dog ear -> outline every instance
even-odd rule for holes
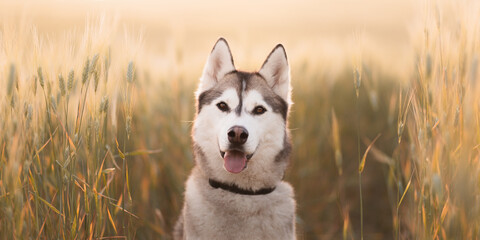
[[[272,51],[267,58],[260,69],[259,74],[263,76],[266,80],[268,84],[273,90],[277,94],[285,100],[289,105],[291,102],[291,98],[290,93],[291,89],[290,84],[290,70],[285,50],[282,44],[278,44]]]
[[[199,94],[211,88],[216,84],[228,73],[235,70],[233,59],[228,44],[224,38],[219,38],[216,43],[211,52],[208,58],[201,77],[200,80],[200,84],[197,93]]]

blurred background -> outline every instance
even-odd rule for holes
[[[188,74],[194,75],[202,68],[208,52],[219,37],[223,36],[231,43],[234,56],[238,66],[247,69],[258,68],[272,47],[279,43],[285,44],[289,51],[289,57],[292,62],[308,60],[325,60],[332,72],[342,71],[344,62],[351,62],[351,55],[360,51],[372,51],[369,55],[378,57],[387,62],[382,67],[390,69],[394,68],[397,73],[405,72],[403,68],[412,57],[411,34],[422,22],[426,4],[413,1],[383,1],[375,0],[367,1],[343,0],[334,2],[328,1],[301,1],[295,4],[288,1],[233,2],[216,1],[201,2],[191,1],[31,1],[22,2],[12,1],[2,2],[1,14],[4,22],[15,24],[34,24],[39,32],[51,38],[58,38],[68,33],[83,32],[87,21],[101,16],[109,21],[108,31],[112,39],[121,40],[127,34],[143,47],[137,52],[161,69],[165,61],[173,61],[176,66],[179,59],[189,68]]]
[[[59,1],[53,1],[0,1],[0,207],[0,238],[5,239],[85,239],[90,238],[171,239],[171,231],[183,204],[184,183],[194,163],[191,147],[190,131],[195,112],[194,90],[206,59],[217,39],[222,36],[229,42],[237,69],[252,71],[258,70],[272,48],[280,42],[285,46],[291,68],[294,101],[289,120],[294,148],[286,180],[294,185],[297,203],[297,239],[477,239],[480,235],[480,165],[479,161],[480,119],[478,73],[480,7],[476,1],[403,1],[397,0],[281,1]]]

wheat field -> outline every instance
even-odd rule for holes
[[[480,3],[473,1],[335,1],[273,1],[228,3],[218,0],[202,4],[191,0],[178,2],[88,1],[84,2],[50,1],[0,1],[0,239],[171,239],[171,231],[183,204],[184,182],[194,164],[190,135],[195,109],[194,91],[207,56],[218,37],[223,36],[229,41],[237,68],[256,71],[276,43],[284,43],[291,68],[294,104],[289,119],[294,151],[285,179],[294,186],[297,203],[297,239],[480,239],[480,88],[478,71],[480,52]]]

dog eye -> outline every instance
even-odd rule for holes
[[[254,114],[259,115],[260,115],[266,112],[267,110],[262,106],[257,106],[253,111]]]
[[[218,108],[219,109],[224,112],[228,111],[230,110],[228,106],[225,102],[221,102],[216,105]]]

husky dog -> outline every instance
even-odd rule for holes
[[[207,60],[196,95],[197,101],[197,113],[192,132],[193,144],[196,165],[186,183],[185,201],[183,210],[173,232],[175,239],[295,239],[295,203],[293,189],[288,183],[282,181],[291,150],[291,146],[287,124],[288,109],[291,103],[290,71],[284,47],[279,44],[271,52],[258,72],[236,71],[229,47],[225,39],[219,38]]]

